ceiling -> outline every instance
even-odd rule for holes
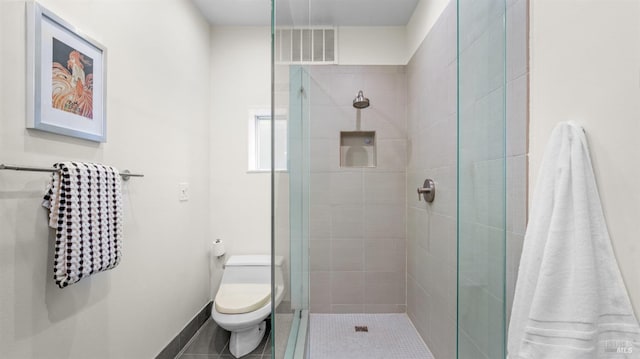
[[[407,24],[419,0],[277,0],[276,7],[276,22],[281,25],[296,25],[300,26],[309,25],[356,26],[403,26]],[[212,25],[241,26],[270,26],[270,6],[271,0],[192,0]]]

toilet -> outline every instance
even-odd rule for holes
[[[266,319],[271,313],[271,255],[237,255],[230,257],[226,263],[219,289],[216,295],[212,309],[212,319],[221,327],[231,332],[229,347],[230,352],[237,358],[244,356],[254,350],[260,343],[266,331]],[[282,300],[284,289],[282,269],[283,257],[275,256],[275,282],[276,286],[275,301],[276,308]]]

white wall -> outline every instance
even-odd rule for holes
[[[357,26],[340,26],[338,33],[338,64],[343,65],[406,65],[410,60],[441,15],[451,0],[420,0],[406,26],[369,27]]]
[[[338,65],[402,65],[406,64],[408,60],[406,56],[406,30],[405,26],[378,26],[374,27],[356,26],[342,26],[338,28]]]
[[[638,238],[640,231],[640,192],[637,188],[637,180],[640,176],[640,151],[637,137],[640,132],[640,33],[639,28],[640,2],[625,0],[595,1],[567,0],[531,0],[531,59],[530,138],[530,193],[534,187],[545,146],[554,125],[559,121],[574,120],[583,125],[586,131],[605,214],[617,259],[637,313],[640,308],[640,266],[637,259],[640,254]]]
[[[448,4],[451,0],[420,0],[413,13],[409,22],[406,27],[406,36],[405,63],[408,62],[419,47],[433,26],[438,20]]]
[[[209,221],[211,232],[211,239],[220,238],[225,241],[228,254],[270,254],[270,176],[269,172],[259,173],[248,173],[248,118],[250,109],[270,109],[270,27],[212,27],[211,36],[211,84],[210,151],[210,193],[211,213]],[[218,281],[214,281],[212,292],[216,293]]]
[[[0,162],[47,167],[60,160],[97,161],[145,174],[145,178],[134,178],[123,186],[125,219],[122,263],[113,270],[94,275],[64,289],[58,289],[52,278],[52,245],[46,212],[40,205],[47,174],[0,171],[0,358],[150,358],[155,356],[209,300],[209,282],[207,245],[209,210],[209,148],[208,144],[209,82],[209,26],[189,2],[178,0],[154,2],[152,12],[147,1],[80,1],[44,0],[42,4],[108,47],[108,97],[107,101],[108,143],[101,144],[25,129],[25,1],[3,0],[0,4],[0,80]],[[178,182],[190,182],[191,201],[178,202]]]

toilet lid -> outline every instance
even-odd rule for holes
[[[252,312],[266,305],[270,300],[271,288],[270,284],[243,283],[241,284],[222,284],[219,289],[215,299],[215,305],[217,312],[225,314],[238,314]]]

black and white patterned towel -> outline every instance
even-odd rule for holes
[[[42,205],[49,209],[49,226],[56,230],[54,265],[54,279],[60,288],[70,285],[89,275],[114,268],[120,262],[122,243],[122,223],[121,178],[117,169],[99,164],[74,162],[64,162],[53,165],[58,170],[53,173]]]

